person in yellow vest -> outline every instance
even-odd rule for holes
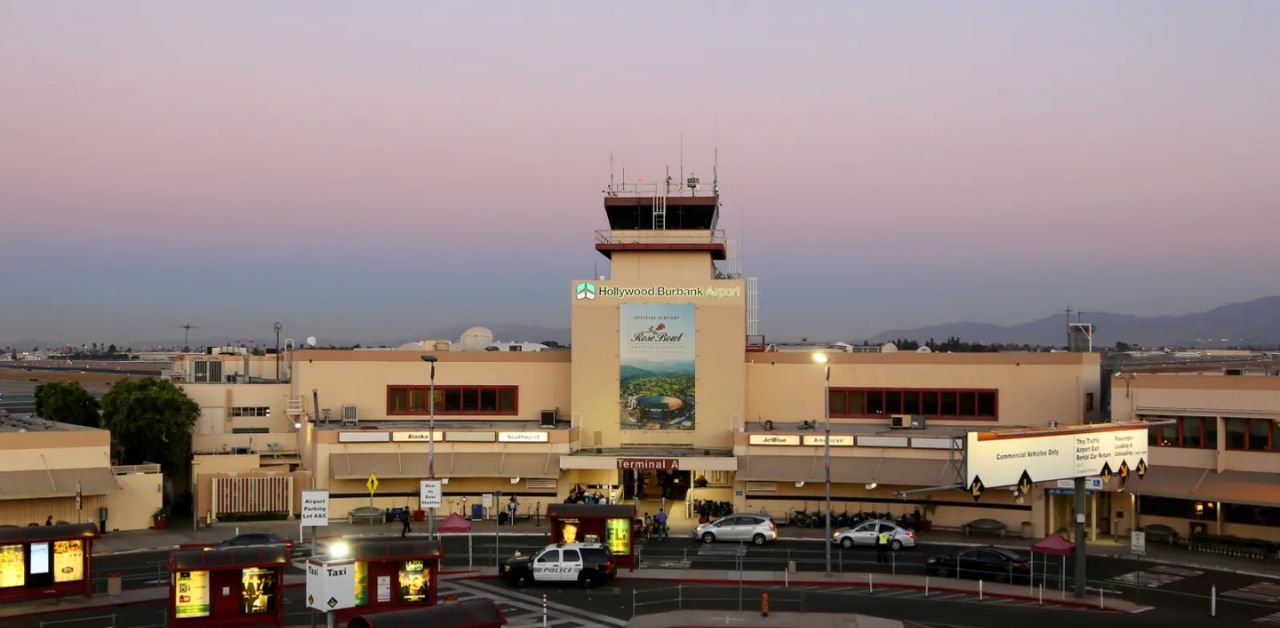
[[[882,528],[882,531],[878,534],[876,542],[877,563],[885,564],[889,563],[889,552],[892,533]]]

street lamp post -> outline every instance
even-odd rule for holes
[[[273,327],[276,337],[276,369],[275,378],[276,382],[280,382],[281,353],[280,352],[281,347],[280,344],[280,336],[282,329],[282,323],[278,322],[274,322]]]
[[[434,465],[434,442],[435,438],[434,421],[434,398],[435,366],[438,359],[433,355],[424,355],[420,358],[430,365],[429,393],[427,402],[429,407],[428,470],[430,480],[435,480]],[[435,539],[435,507],[430,507],[428,517],[428,526],[429,538]]]
[[[824,480],[825,490],[825,535],[824,539],[825,555],[825,575],[830,577],[832,573],[831,560],[831,540],[832,536],[831,525],[832,514],[830,444],[831,428],[829,403],[830,395],[830,368],[828,356],[823,352],[814,352],[813,361],[824,366],[824,417],[825,423],[824,434],[824,468],[825,476]]]

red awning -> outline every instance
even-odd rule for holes
[[[456,513],[451,513],[447,518],[439,523],[438,527],[438,531],[442,533],[458,533],[469,532],[471,529],[471,523],[466,519],[460,516]]]
[[[1070,555],[1074,550],[1074,544],[1059,534],[1055,533],[1033,544],[1031,548],[1033,552],[1037,552],[1050,555],[1063,556]]]

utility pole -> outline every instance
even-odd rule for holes
[[[1075,555],[1073,595],[1078,598],[1084,598],[1086,585],[1086,544],[1087,540],[1085,535],[1086,477],[1076,477],[1074,481],[1075,525]]]
[[[282,329],[282,323],[277,321],[272,325],[276,336],[276,371],[275,378],[276,382],[280,382],[281,355],[280,351],[281,347],[280,342],[280,337]]]

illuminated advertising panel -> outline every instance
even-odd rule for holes
[[[175,615],[177,619],[206,617],[210,615],[209,587],[208,571],[183,571],[177,573],[176,580]]]
[[[83,579],[83,543],[80,539],[54,542],[53,566],[55,583],[79,581]]]
[[[694,430],[696,421],[695,394],[694,305],[690,303],[625,303],[620,306],[620,382],[621,428],[643,430]]]
[[[23,545],[0,546],[0,588],[24,586],[25,582],[25,553]]]
[[[242,570],[242,606],[244,614],[266,614],[275,610],[275,581],[276,575],[273,569],[251,567]]]
[[[630,555],[631,536],[632,522],[627,519],[616,518],[606,520],[606,546],[613,555],[618,556],[623,556]]]
[[[429,571],[421,560],[402,561],[399,573],[400,598],[403,603],[424,603],[428,600],[429,588]]]
[[[354,567],[354,606],[362,606],[368,604],[368,581],[367,564],[364,562],[355,562]]]

